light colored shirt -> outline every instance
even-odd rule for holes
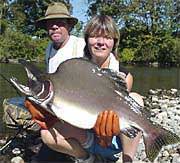
[[[46,54],[47,72],[50,73],[54,73],[57,69],[60,64],[65,61],[72,58],[77,58],[82,57],[84,56],[84,52],[85,42],[83,38],[79,38],[71,35],[68,41],[64,47],[57,50],[55,50],[52,46],[52,42],[49,44],[46,50]],[[119,71],[119,63],[116,59],[115,57],[111,52],[110,54],[110,61],[109,68],[114,70],[115,71]]]
[[[118,72],[119,70],[119,62],[111,52],[110,54],[109,58],[110,56],[110,60],[109,67],[108,68]]]
[[[74,58],[83,57],[84,53],[84,50],[85,42],[83,38],[79,38],[71,35],[68,41],[65,45],[64,47],[59,49],[55,52],[54,51],[52,48],[50,49],[51,46],[48,46],[49,48],[49,52],[48,49],[45,51],[50,53],[49,54],[53,54],[52,55],[53,56],[49,58],[48,65],[48,73],[54,73],[57,69],[60,64],[65,61],[69,59]],[[54,54],[51,53],[56,53]]]

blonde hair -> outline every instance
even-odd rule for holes
[[[114,39],[114,46],[112,50],[112,53],[116,56],[117,54],[119,42],[120,36],[119,31],[115,23],[111,17],[106,15],[98,15],[94,17],[88,22],[88,23],[85,28],[84,32],[84,36],[86,44],[84,51],[86,56],[90,59],[91,59],[91,54],[90,54],[87,46],[88,38],[91,37],[96,37],[101,36]]]

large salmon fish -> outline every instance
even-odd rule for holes
[[[74,58],[66,61],[62,63],[54,74],[43,74],[33,65],[25,61],[20,61],[24,66],[27,72],[28,78],[28,82],[27,86],[21,84],[13,77],[10,79],[16,88],[26,95],[28,99],[42,107],[60,119],[65,121],[77,127],[85,129],[91,129],[95,125],[96,119],[98,114],[108,108],[112,108],[120,117],[120,124],[121,132],[131,138],[135,137],[139,131],[142,131],[146,150],[146,154],[150,161],[152,161],[156,158],[163,145],[174,144],[180,142],[180,138],[175,134],[151,122],[148,118],[150,113],[137,104],[129,95],[122,79],[114,72],[108,69],[99,69],[96,65],[85,59],[81,58]]]

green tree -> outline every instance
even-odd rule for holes
[[[70,5],[69,0],[33,0],[13,0],[9,5],[9,11],[6,17],[11,23],[11,24],[14,29],[14,30],[23,32],[24,33],[34,35],[35,31],[37,30],[35,27],[35,21],[44,16],[45,14],[45,12],[49,3],[54,2],[61,2],[66,3],[69,9],[72,10],[71,7],[72,9],[71,3]]]
[[[104,14],[112,16],[116,22],[119,28],[121,35],[120,45],[119,48],[120,54],[123,54],[123,58],[129,59],[128,58],[132,59],[132,57],[125,57],[125,54],[129,55],[133,48],[134,51],[134,57],[133,61],[140,62],[151,62],[158,61],[162,63],[165,62],[173,62],[171,61],[178,57],[172,57],[173,55],[179,57],[178,50],[170,50],[170,45],[171,45],[178,40],[174,41],[178,36],[179,26],[178,20],[179,16],[178,10],[179,8],[177,0],[153,0],[149,1],[141,0],[92,0],[94,1],[89,0],[90,5],[89,6],[88,14],[91,16],[98,14]],[[168,35],[171,38],[167,39],[172,41],[168,41],[162,38]],[[169,47],[169,50],[166,51],[164,50]],[[161,57],[165,55],[167,57]],[[128,54],[127,49],[129,49]],[[122,58],[120,55],[119,58]]]
[[[33,60],[40,61],[44,60],[44,54],[48,39],[44,39],[32,38],[31,36],[18,32],[12,31],[8,29],[4,34],[3,37],[1,34],[0,39],[0,48],[1,46],[0,55],[0,61],[3,61],[8,59],[12,59],[23,58],[29,60]]]
[[[158,62],[162,65],[171,65],[178,64],[179,66],[180,62],[180,39],[178,38],[175,39],[170,35],[167,34],[161,37],[161,42],[163,42],[159,45],[161,45],[159,52],[158,58]]]
[[[0,34],[3,34],[5,31],[8,25],[8,22],[6,21],[6,17],[8,10],[8,5],[9,7],[8,2],[7,0],[3,0],[1,1],[0,2]]]

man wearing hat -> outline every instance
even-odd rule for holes
[[[78,21],[78,19],[70,15],[68,10],[66,6],[62,3],[53,3],[48,6],[48,7],[44,17],[40,19],[36,22],[36,26],[39,27],[46,29],[50,38],[52,42],[50,42],[46,50],[46,60],[48,73],[52,73],[55,72],[60,63],[68,59],[75,57],[82,57],[83,55],[83,49],[85,45],[84,39],[83,38],[79,38],[72,35],[70,35],[70,32],[74,26]]]
[[[38,28],[39,27],[46,29],[51,40],[46,50],[46,59],[47,69],[48,73],[54,73],[58,67],[60,63],[68,59],[78,57],[83,57],[83,53],[85,42],[83,38],[79,38],[69,34],[74,26],[78,21],[78,20],[70,15],[68,10],[66,6],[62,3],[51,3],[48,7],[44,17],[38,20],[36,24]],[[80,129],[75,128],[65,122],[63,123],[51,115],[47,115],[48,113],[38,112],[40,109],[37,110],[29,101],[26,101],[25,104],[30,111],[36,122],[42,127],[41,134],[42,139],[48,146],[56,151],[64,153],[73,156],[78,159],[78,162],[82,162],[86,163],[93,162],[98,159],[98,162],[102,162],[100,157],[96,157],[89,153],[83,148],[87,148],[90,142],[94,141],[92,137],[85,132]],[[97,117],[97,122],[94,130],[99,130],[104,131],[107,123],[112,124],[112,118],[115,113],[106,111],[100,114],[99,119]],[[69,133],[73,133],[73,137],[82,137],[82,142],[86,142],[85,144],[81,143],[81,144],[75,139],[73,139],[71,134]],[[103,135],[104,139],[100,142],[107,141],[103,143],[109,143],[110,140],[108,134],[105,140],[106,135]],[[119,119],[117,117],[116,123],[119,123]],[[106,133],[105,131],[101,133]],[[98,135],[101,137],[102,135]],[[46,114],[46,116],[43,115]]]

